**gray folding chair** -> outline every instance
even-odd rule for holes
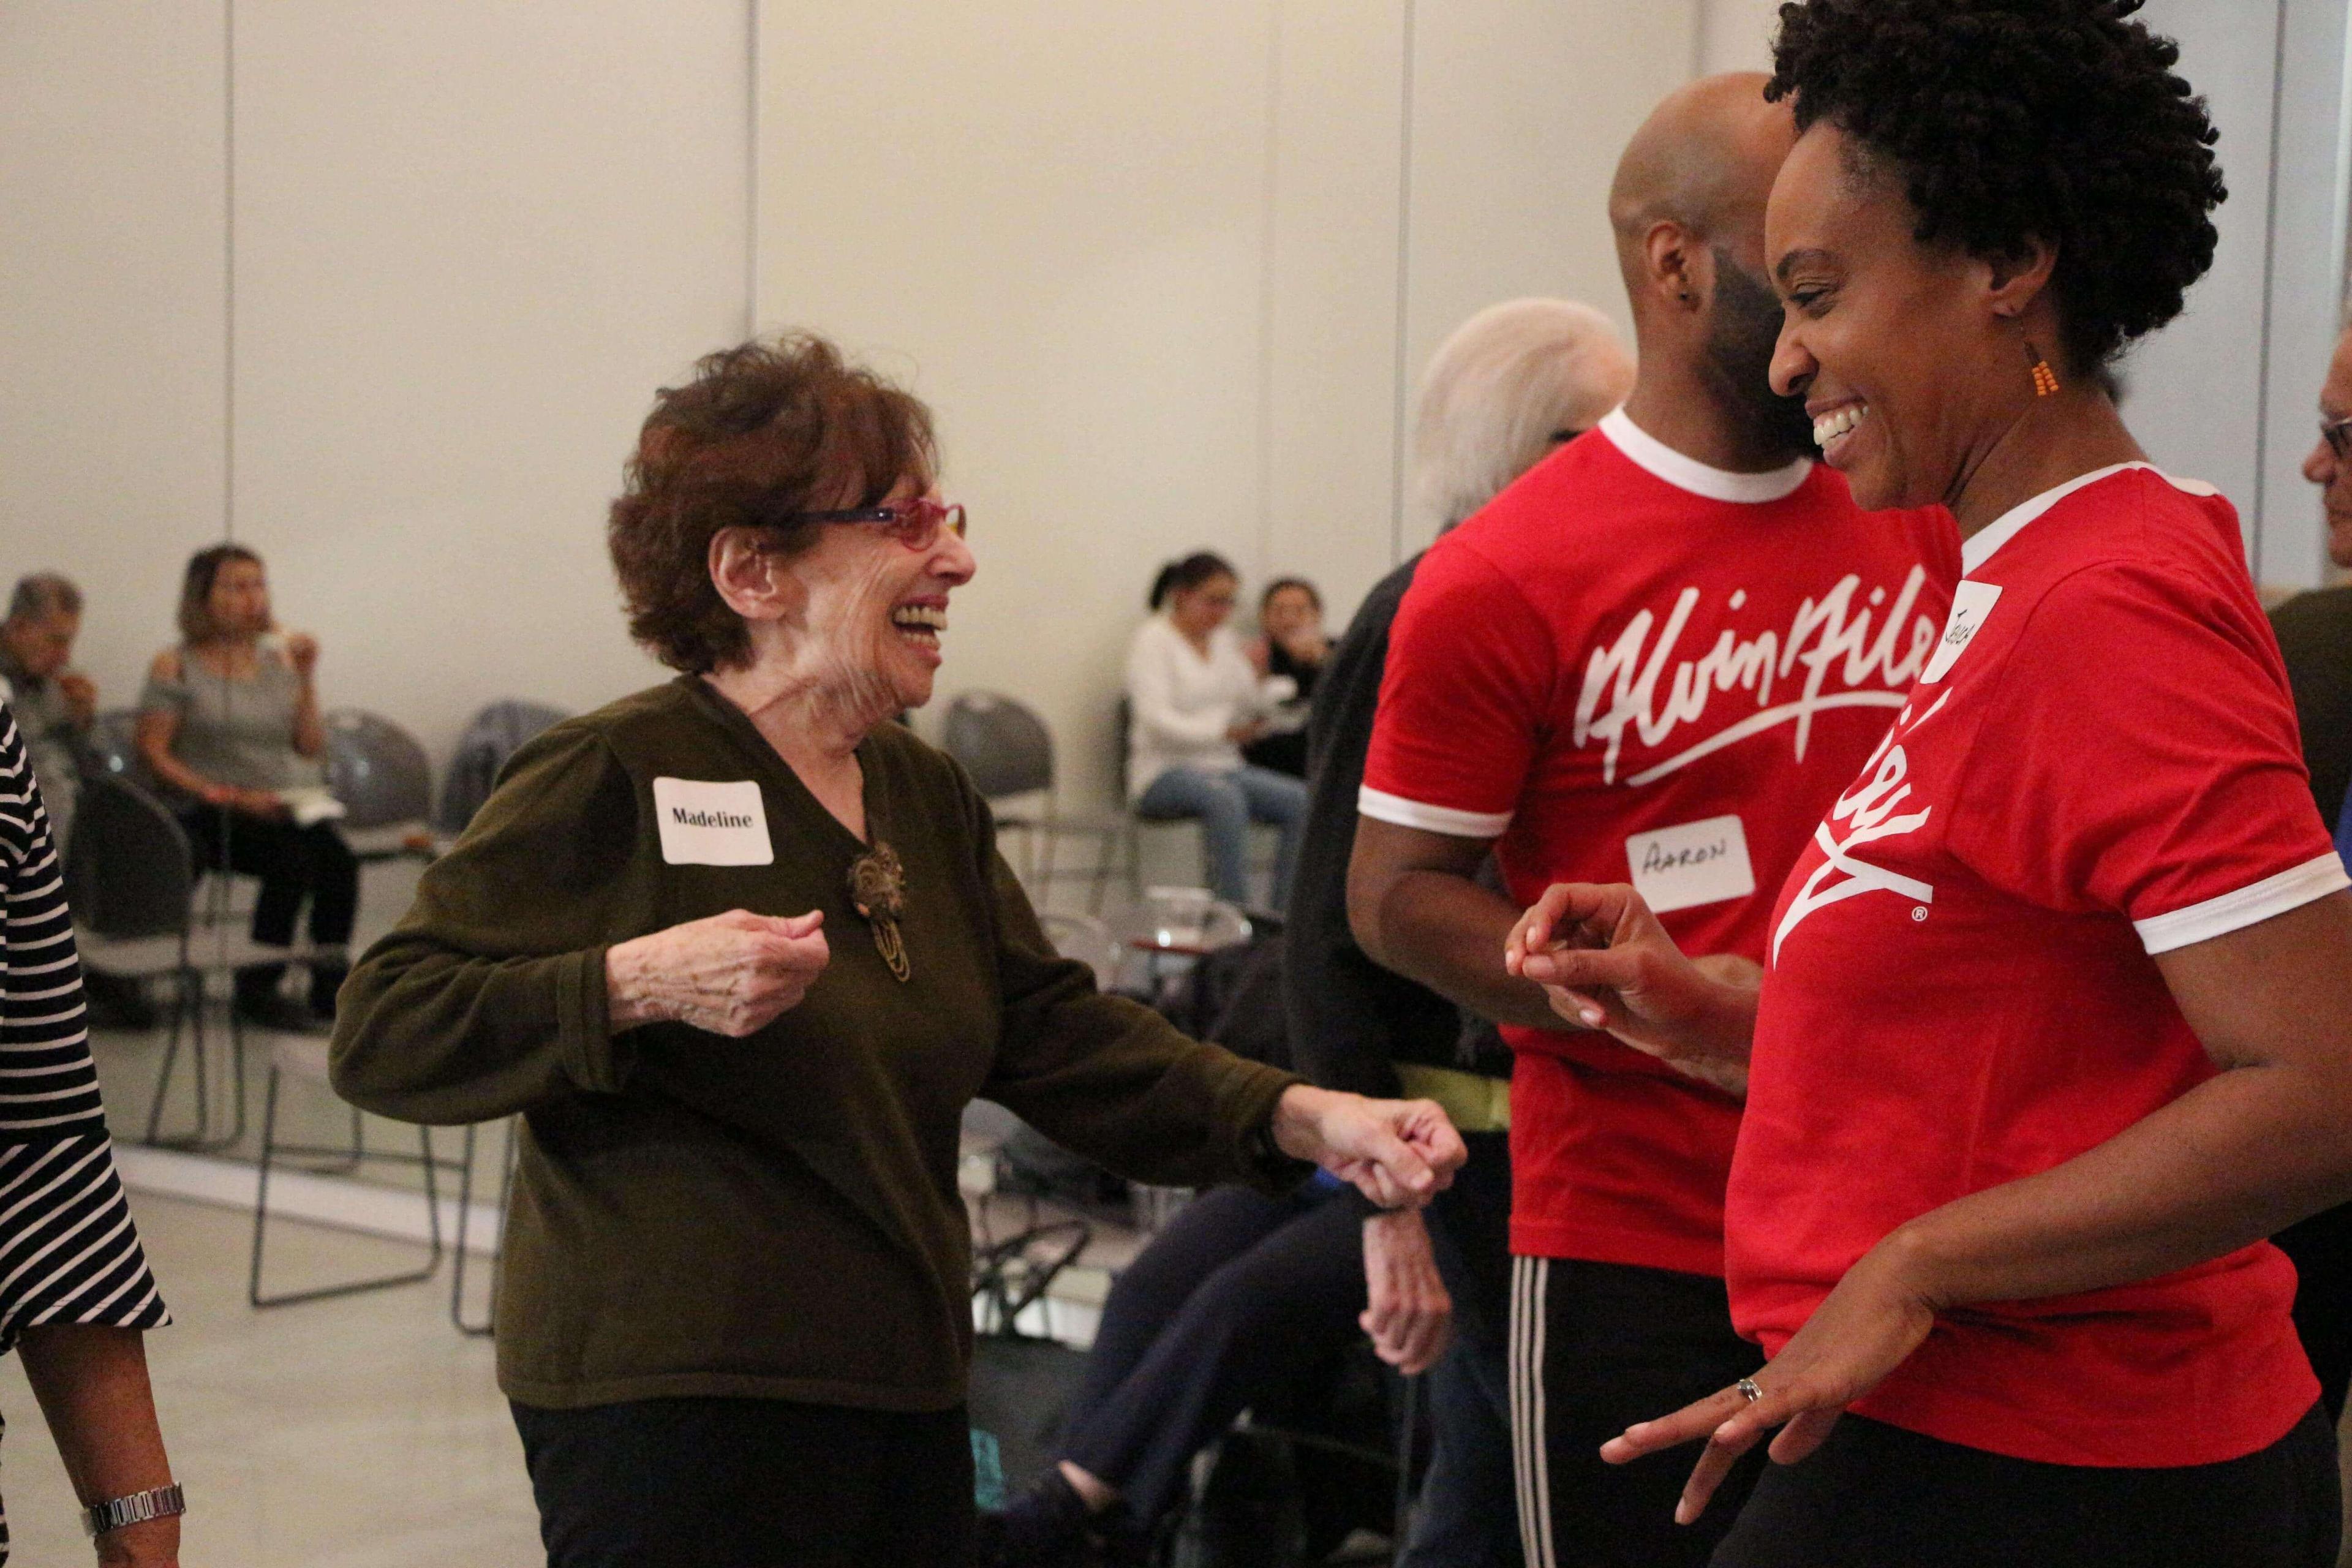
[[[98,713],[83,742],[88,773],[94,776],[100,774],[123,779],[144,787],[152,784],[134,739],[138,713],[135,710],[121,709]]]
[[[429,1126],[418,1126],[419,1152],[368,1149],[362,1112],[351,1109],[351,1142],[348,1147],[282,1142],[276,1136],[280,1088],[289,1077],[330,1087],[329,1042],[309,1037],[279,1037],[273,1042],[265,1105],[248,1286],[248,1302],[258,1310],[353,1294],[429,1279],[437,1270],[444,1250],[436,1173],[460,1169],[459,1162],[435,1154]],[[344,1173],[371,1163],[409,1165],[421,1169],[428,1216],[428,1257],[422,1268],[275,1293],[264,1292],[263,1277],[270,1174],[281,1156],[293,1156],[319,1173]]]
[[[339,709],[325,715],[327,785],[347,811],[340,826],[356,858],[365,863],[427,854],[411,843],[418,834],[429,834],[432,803],[430,767],[423,746],[397,724],[379,715],[357,709]]]
[[[213,1129],[203,972],[193,956],[196,875],[190,842],[177,819],[157,799],[123,777],[100,771],[84,783],[66,865],[66,889],[87,964],[100,972],[130,977],[165,976],[173,982],[169,1037],[151,1103],[145,1142],[158,1143],[165,1100],[179,1053],[183,1024],[190,1030],[194,1074],[194,1127],[171,1142],[200,1148],[226,1147],[242,1139],[244,1128],[244,1041],[234,1008],[228,1014],[235,1107],[229,1130],[223,1135]]]
[[[961,693],[949,706],[942,730],[942,747],[962,765],[994,812],[999,829],[1024,835],[1024,877],[1036,881],[1046,900],[1056,879],[1055,847],[1061,837],[1088,838],[1096,844],[1093,867],[1063,874],[1093,879],[1089,911],[1099,914],[1105,883],[1126,826],[1125,817],[1113,814],[1065,814],[1058,806],[1052,733],[1039,715],[1016,699],[990,690]],[[1024,811],[1013,803],[1041,796],[1041,810]]]
[[[493,789],[498,773],[510,755],[530,738],[570,715],[562,709],[520,700],[505,700],[487,705],[468,721],[445,775],[434,826],[450,837],[462,833]]]

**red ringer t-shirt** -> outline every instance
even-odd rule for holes
[[[1743,476],[1705,467],[1654,440],[1620,412],[1548,458],[1426,553],[1394,624],[1360,808],[1370,818],[1462,837],[1492,838],[1511,898],[1526,904],[1555,880],[1633,881],[1687,951],[1762,956],[1770,901],[1816,823],[1874,745],[1930,654],[1958,568],[1956,530],[1944,511],[1863,514],[1834,471],[1802,459],[1778,472]],[[1517,1055],[1512,1091],[1515,1253],[1722,1274],[1723,1196],[1740,1113],[1736,1102],[1601,1035],[1506,1027]]]
[[[2168,993],[2152,955],[2228,934],[2348,885],[2310,795],[2281,658],[2248,577],[2235,510],[2210,489],[2134,464],[2092,473],[2025,503],[1969,541],[1947,631],[1892,731],[1822,824],[1781,894],[1755,1034],[1750,1097],[1730,1184],[1728,1275],[1736,1325],[1776,1354],[1856,1258],[1904,1221],[1973,1192],[2047,1170],[2105,1141],[2216,1073]],[[2318,1391],[2290,1320],[2293,1266],[2266,1242],[2157,1279],[2078,1296],[1976,1306],[1944,1316],[1921,1348],[1855,1410],[1936,1438],[2030,1460],[2087,1466],[2168,1468],[2231,1459],[2275,1442],[2311,1407]]]

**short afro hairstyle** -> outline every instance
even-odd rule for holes
[[[2209,215],[2226,196],[2205,103],[2174,70],[2179,48],[2131,17],[2142,0],[1811,0],[1783,5],[1769,98],[1791,97],[1799,132],[1826,120],[1892,167],[1918,218],[1914,235],[1922,245],[1943,241],[1985,259],[2017,258],[2036,239],[2056,250],[2053,281],[2067,358],[2077,372],[2088,372],[2180,313],[2186,290],[2210,268],[2219,237]]]
[[[930,412],[914,395],[847,361],[834,344],[811,333],[787,333],[706,355],[687,384],[659,390],[610,513],[606,538],[635,638],[670,667],[693,674],[740,665],[751,656],[749,630],[711,582],[708,556],[712,537],[730,525],[767,529],[779,553],[794,553],[813,542],[821,525],[797,518],[803,511],[874,507],[905,479],[927,489],[937,468],[937,450]]]

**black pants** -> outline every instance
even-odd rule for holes
[[[293,942],[298,916],[306,899],[310,902],[309,936],[313,943],[337,947],[348,942],[353,931],[358,896],[358,862],[331,823],[307,826],[205,808],[184,817],[200,868],[222,868],[260,878],[261,888],[251,921],[251,936],[257,944],[286,948]],[[342,977],[342,964],[319,965],[313,975],[313,1005],[329,1004]],[[255,972],[257,978],[240,983],[254,989],[274,988],[278,969]]]
[[[1134,1520],[1151,1525],[1179,1499],[1192,1455],[1225,1430],[1240,1412],[1295,1374],[1301,1363],[1352,1342],[1367,1297],[1359,1210],[1338,1196],[1307,1189],[1283,1199],[1233,1186],[1205,1193],[1185,1207],[1118,1278],[1106,1304],[1082,1389],[1066,1425],[1060,1455],[1118,1489]]]
[[[754,1399],[677,1397],[558,1411],[513,1404],[551,1568],[966,1568],[974,1555],[973,1468],[966,1412],[894,1413]]]
[[[1764,1458],[1760,1447],[1732,1470],[1706,1514],[1692,1526],[1677,1526],[1672,1514],[1696,1454],[1673,1450],[1614,1467],[1601,1460],[1599,1447],[1636,1421],[1654,1418],[1732,1384],[1762,1364],[1761,1352],[1732,1331],[1724,1281],[1709,1277],[1629,1266],[1524,1257],[1515,1258],[1511,1354],[1514,1450],[1518,1467],[1521,1528],[1528,1568],[1700,1568],[1753,1485]]]
[[[2332,1425],[2340,1421],[2346,1405],[2347,1384],[2352,1384],[2352,1205],[2344,1205],[2309,1217],[2273,1238],[2296,1266],[2299,1285],[2292,1311],[2304,1347],[2321,1384],[2321,1397]]]
[[[1452,1344],[1424,1381],[1433,1439],[1427,1470],[1406,1542],[1396,1554],[1397,1568],[1519,1568],[1523,1561],[1512,1464],[1508,1362],[1511,1258],[1508,1248],[1511,1173],[1506,1132],[1465,1133],[1469,1159],[1425,1213],[1438,1262],[1454,1306]]]
[[[2268,1449],[2226,1463],[2168,1469],[2111,1469],[2036,1463],[1966,1448],[1848,1414],[1814,1455],[1793,1466],[1770,1466],[1713,1560],[1713,1568],[2335,1568],[2341,1526],[2335,1438],[2316,1405],[2288,1436]]]

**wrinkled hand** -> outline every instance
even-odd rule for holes
[[[1271,1129],[1277,1147],[1293,1157],[1311,1161],[1353,1184],[1383,1208],[1419,1207],[1448,1184],[1467,1156],[1466,1148],[1443,1110],[1429,1100],[1382,1100],[1298,1084],[1286,1089],[1276,1104]]]
[[[1523,914],[1506,942],[1506,969],[1542,985],[1555,1012],[1571,1023],[1601,1031],[1694,1077],[1736,1094],[1745,1094],[1746,1053],[1729,1051],[1707,1026],[1717,1014],[1724,989],[1745,984],[1751,992],[1759,966],[1734,954],[1693,960],[1685,956],[1638,893],[1628,885],[1554,884]]]
[[[89,679],[77,672],[68,671],[57,677],[59,691],[66,702],[73,723],[78,727],[86,727],[93,721],[97,710],[97,689]]]
[[[611,1027],[615,1031],[657,1021],[676,1021],[731,1038],[754,1033],[800,1003],[830,960],[820,910],[792,917],[768,917],[737,910],[665,929],[608,949],[605,964]]]
[[[1399,1210],[1369,1216],[1363,1221],[1362,1238],[1369,1305],[1359,1320],[1381,1359],[1409,1375],[1423,1373],[1443,1355],[1450,1337],[1453,1304],[1437,1269],[1425,1223],[1418,1210]]]
[[[289,665],[298,676],[307,679],[314,674],[321,648],[317,638],[310,633],[295,633],[285,638],[285,651]]]
[[[1662,1418],[1637,1424],[1601,1448],[1604,1460],[1619,1464],[1701,1437],[1708,1439],[1678,1502],[1675,1519],[1685,1524],[1699,1517],[1728,1469],[1774,1426],[1781,1429],[1768,1451],[1775,1463],[1794,1464],[1818,1449],[1847,1406],[1869,1393],[1907,1358],[1927,1336],[1937,1310],[1931,1296],[1894,1260],[1894,1247],[1884,1242],[1854,1265],[1780,1353],[1752,1378],[1764,1396],[1750,1404],[1735,1385]]]

